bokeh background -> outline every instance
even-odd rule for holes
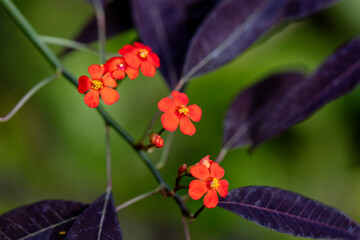
[[[104,192],[106,187],[105,160],[105,134],[102,120],[97,112],[87,107],[83,101],[83,97],[66,79],[62,78],[54,81],[40,91],[8,122],[0,124],[0,214],[22,205],[46,199],[60,199],[92,202]],[[294,191],[340,209],[360,223],[360,92],[358,88],[349,94],[327,105],[308,119],[272,140],[266,142],[251,153],[246,149],[232,150],[221,164],[226,170],[226,178],[230,183],[230,189],[250,185],[268,185]],[[342,44],[360,34],[360,0],[342,0],[337,4],[305,20],[279,27],[269,36],[261,40],[236,59],[222,68],[193,80],[188,87],[189,102],[198,104],[203,110],[203,119],[196,125],[197,133],[191,137],[183,135],[177,130],[167,164],[161,171],[166,181],[172,184],[179,166],[184,163],[193,164],[207,155],[217,156],[221,146],[223,119],[227,108],[238,92],[272,73],[299,67],[309,74],[316,69],[327,56]],[[34,85],[54,72],[46,61],[31,44],[0,6],[0,116],[6,115],[23,95]],[[119,218],[125,239],[185,239],[179,210],[175,202],[157,195],[137,203],[119,212]],[[133,81],[127,79],[119,87],[120,99],[115,105],[106,107],[113,117],[136,139],[140,139],[148,123],[157,109],[157,102],[170,93],[159,72],[155,78],[140,77]],[[86,0],[40,0],[24,1],[16,0],[15,3],[40,34],[72,39],[82,27],[95,13]],[[299,239],[260,227],[230,212],[218,208],[204,211],[190,226],[191,238],[213,240],[220,239]],[[117,205],[145,192],[155,189],[156,181],[142,162],[122,138],[112,131],[113,186],[114,198]],[[77,76],[86,74],[88,65],[99,63],[99,58],[87,53],[75,51],[60,60]],[[107,40],[107,50],[114,53],[125,44],[137,39],[137,31],[132,30]],[[201,202],[189,200],[189,207],[194,211],[201,206]],[[161,150],[156,150],[150,155],[155,163],[159,161]],[[51,46],[58,54],[63,48]],[[158,121],[154,131],[161,127]]]

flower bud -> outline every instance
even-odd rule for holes
[[[186,172],[187,168],[187,164],[185,162],[181,167],[179,167],[178,171],[178,175],[179,177],[182,173]]]
[[[155,146],[158,148],[162,148],[164,145],[164,141],[160,135],[156,133],[152,133],[149,138],[150,142]]]

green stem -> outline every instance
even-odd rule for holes
[[[49,83],[53,80],[59,78],[61,74],[59,71],[58,73],[48,77],[49,78],[44,79],[38,83],[27,92],[24,96],[16,105],[10,112],[10,113],[3,117],[0,117],[0,122],[5,122],[11,119],[21,108],[33,95],[43,87]]]
[[[14,21],[34,45],[54,68],[63,73],[63,76],[67,78],[76,88],[78,84],[77,79],[62,65],[60,61],[53,52],[49,49],[47,45],[40,40],[39,36],[29,23],[13,3],[11,0],[0,0],[0,2]],[[163,179],[160,173],[152,163],[146,154],[142,150],[138,148],[133,139],[128,133],[119,126],[101,106],[97,107],[97,109],[100,114],[105,121],[107,123],[114,128],[114,130],[120,134],[126,141],[138,154],[154,176],[159,184],[164,187],[167,192],[171,192],[171,189],[168,185]],[[183,215],[190,216],[190,214],[180,196],[174,195],[173,197],[179,206]]]
[[[100,64],[104,64],[105,63],[106,53],[106,46],[105,48],[106,40],[106,23],[104,9],[101,0],[93,0],[95,11],[97,21],[98,33],[99,46],[100,56]]]
[[[71,40],[57,37],[49,36],[43,36],[43,35],[39,37],[41,41],[47,44],[51,44],[60,46],[74,49],[83,51],[94,55],[99,56],[99,53],[85,44]]]

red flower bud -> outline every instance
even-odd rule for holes
[[[179,167],[178,171],[178,175],[179,177],[182,173],[186,172],[187,168],[187,164],[185,162],[181,167]]]
[[[150,142],[155,146],[158,148],[162,148],[164,145],[164,141],[160,135],[156,133],[152,133],[149,138]]]

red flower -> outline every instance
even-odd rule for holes
[[[104,64],[105,70],[105,72],[109,72],[111,73],[113,78],[118,79],[123,79],[125,76],[125,72],[129,77],[129,78],[133,80],[134,79],[138,76],[140,70],[132,68],[126,64],[124,58],[122,57],[112,57]]]
[[[203,200],[204,205],[208,208],[213,208],[217,206],[218,202],[218,198],[217,193],[224,198],[228,193],[228,189],[229,183],[224,179],[220,180],[224,175],[224,168],[220,167],[218,163],[213,162],[208,169],[204,164],[199,164],[192,167],[190,171],[193,177],[200,179],[198,180],[194,180],[190,182],[188,193],[193,200],[197,200],[201,198],[205,194],[206,194]]]
[[[155,67],[160,67],[160,61],[158,56],[153,52],[152,52],[151,48],[147,46],[137,42],[136,43],[135,41],[134,46],[130,45],[126,45],[121,49],[119,50],[119,54],[124,56],[124,58],[127,64],[131,67],[136,69],[140,67],[141,72],[146,76],[152,77],[155,75],[156,71]]]
[[[187,107],[185,106],[188,104],[189,100],[186,94],[178,92],[179,91],[175,91],[171,93],[172,99],[168,97],[162,98],[158,104],[159,111],[165,112],[161,117],[161,122],[164,128],[169,131],[175,131],[180,123],[180,129],[182,133],[187,135],[191,135],[195,134],[196,130],[194,125],[190,120],[197,122],[201,120],[202,111],[200,107],[194,104]]]
[[[206,156],[200,160],[196,165],[195,163],[195,166],[198,165],[202,164],[203,165],[207,167],[207,168],[211,168],[209,167],[214,163],[215,163],[214,161],[210,160],[210,155]]]
[[[162,148],[164,145],[164,141],[162,137],[158,134],[156,133],[152,133],[149,137],[150,142],[155,146],[158,148]]]
[[[109,87],[116,87],[117,85],[116,81],[112,78],[110,73],[106,73],[104,76],[104,65],[94,65],[89,66],[88,71],[91,77],[91,78],[84,75],[79,78],[78,89],[79,93],[83,93],[88,92],[85,94],[84,101],[89,107],[94,108],[98,106],[99,102],[99,93],[102,99],[106,104],[110,105],[118,101],[119,97],[119,93],[115,90]]]

